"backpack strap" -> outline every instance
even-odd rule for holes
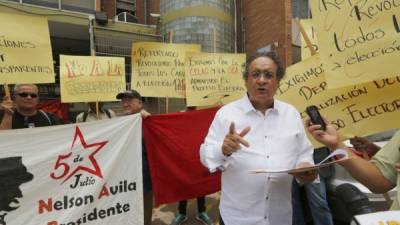
[[[108,109],[104,109],[104,113],[106,114],[109,119],[111,119],[111,114],[109,110]]]
[[[86,110],[83,114],[83,119],[82,117],[84,123],[85,122],[86,122],[88,116],[88,112]]]
[[[42,110],[39,110],[39,112],[43,114],[45,116],[49,123],[49,125],[53,125],[53,124],[50,118],[47,114],[47,113]]]

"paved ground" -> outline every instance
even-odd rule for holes
[[[178,205],[176,202],[175,204],[163,205],[153,210],[153,221],[152,225],[169,225],[175,216],[177,209]],[[207,196],[206,201],[206,208],[207,212],[214,223],[214,225],[219,225],[219,212],[218,208],[219,200],[219,192],[211,195]],[[197,204],[195,198],[188,201],[187,215],[189,216],[189,220],[185,222],[184,225],[201,225],[201,223],[195,219],[197,212]],[[335,225],[349,225],[343,223],[335,222]],[[307,225],[313,225],[312,224]]]
[[[175,216],[177,209],[178,205],[176,202],[175,204],[163,205],[153,210],[153,221],[152,225],[169,225]],[[207,196],[206,201],[206,210],[210,217],[214,222],[215,225],[219,224],[219,212],[218,207],[219,199],[219,195],[218,193]],[[189,218],[187,222],[183,223],[186,225],[198,225],[203,224],[195,219],[197,212],[197,206],[196,199],[192,199],[188,201],[187,214]]]

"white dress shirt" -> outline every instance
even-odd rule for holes
[[[221,189],[220,212],[225,225],[292,225],[292,217],[291,189],[293,176],[285,173],[263,174],[251,174],[249,170],[260,169],[276,169],[295,168],[299,162],[308,162],[313,164],[313,148],[306,135],[299,112],[292,106],[278,100],[274,100],[274,106],[266,111],[265,115],[256,110],[246,95],[242,98],[224,106],[217,112],[204,142],[201,146],[200,153],[202,163],[212,171],[223,168]],[[250,126],[252,130],[243,138],[249,142],[250,147],[241,146],[239,150],[228,157],[224,156],[222,152],[222,146],[225,136],[228,132],[231,122],[235,123],[236,132],[240,133],[245,127]]]

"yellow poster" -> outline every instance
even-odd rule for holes
[[[316,32],[314,26],[312,22],[312,19],[301,19],[300,22],[307,35],[310,40],[312,45],[317,52],[318,52],[318,45],[317,41]],[[301,41],[301,59],[303,60],[311,56],[311,52],[305,41],[305,40],[301,34],[300,33]]]
[[[197,53],[191,52],[186,54],[186,88],[187,106],[205,106],[222,105],[242,97],[246,90],[242,76],[243,68],[246,58],[245,54],[227,54],[205,53]]]
[[[74,56],[60,55],[60,78],[61,100],[63,102],[85,102],[108,101],[116,101],[116,95],[121,92],[126,90],[125,77],[125,58],[119,57],[107,57],[85,56]]]
[[[0,13],[0,83],[14,84],[19,83],[54,83],[55,79],[51,46],[47,18],[45,17]]]
[[[189,51],[196,52],[200,52],[202,46],[195,44],[171,44],[151,42],[143,42],[139,43],[133,43],[132,50],[132,71],[131,88],[140,92],[142,96],[153,97],[162,97],[185,98],[185,53]]]
[[[305,108],[310,105],[316,105],[320,110],[321,114],[327,118],[340,132],[346,139],[355,136],[363,136],[400,127],[400,76],[392,78],[386,78],[370,82],[337,89],[328,89],[325,77],[325,70],[324,66],[321,62],[318,54],[289,67],[288,67],[284,78],[281,82],[276,94],[277,98],[293,105],[301,112],[302,119],[306,117]]]
[[[310,1],[314,24],[317,32],[317,36],[320,49],[321,58],[326,64],[326,77],[329,88],[334,88],[357,84],[379,79],[397,76],[400,72],[400,67],[397,65],[400,60],[400,3],[397,1],[386,1],[380,0],[372,1],[337,1],[315,0]]]

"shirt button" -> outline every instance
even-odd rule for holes
[[[272,178],[268,177],[268,181],[269,180]]]
[[[265,221],[267,218],[267,216],[264,216]]]
[[[265,199],[268,200],[269,198],[267,195]]]
[[[268,160],[269,156],[269,155],[266,156]]]
[[[265,137],[266,140],[267,138],[267,136],[263,136]]]

